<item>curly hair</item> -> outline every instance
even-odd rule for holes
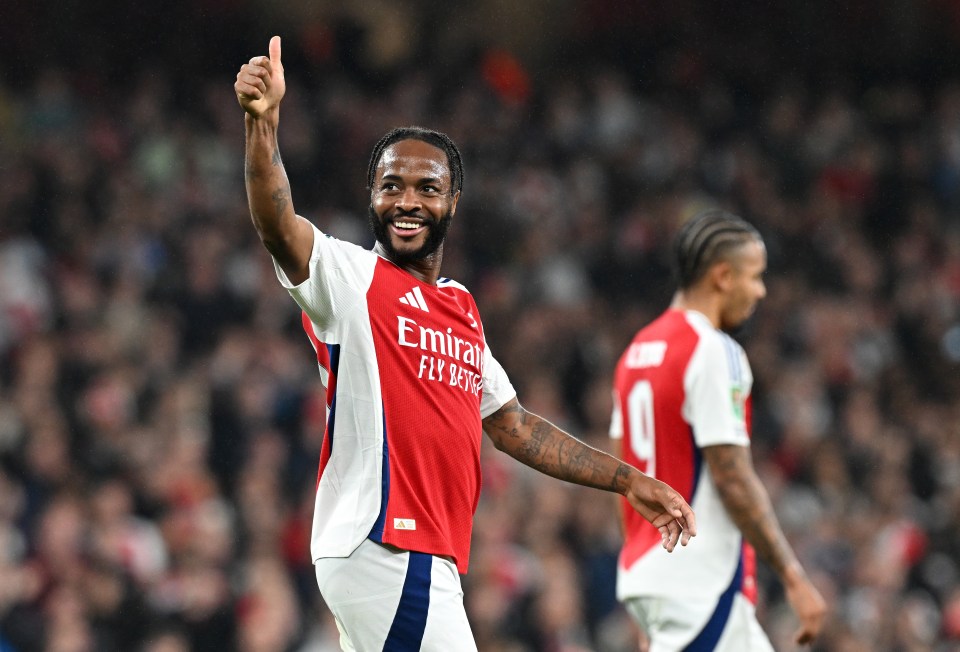
[[[373,149],[368,166],[367,177],[367,185],[369,190],[373,187],[376,171],[384,150],[389,146],[397,142],[410,139],[423,141],[444,151],[446,155],[451,179],[451,195],[462,190],[463,175],[462,162],[460,151],[450,137],[441,132],[417,126],[397,127],[385,134],[376,144]]]
[[[698,214],[683,225],[676,238],[674,250],[675,273],[680,289],[686,289],[698,282],[712,265],[730,255],[731,251],[751,240],[762,242],[762,238],[757,229],[741,218],[726,211],[718,209],[709,209]]]

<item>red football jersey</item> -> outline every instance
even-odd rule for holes
[[[699,449],[718,444],[749,445],[749,416],[752,375],[744,350],[731,337],[714,328],[703,313],[671,309],[639,331],[617,364],[614,382],[614,408],[610,436],[622,440],[623,459],[678,490],[691,505],[697,516],[699,535],[694,544],[669,554],[662,550],[660,533],[623,501],[623,513],[626,529],[618,578],[618,595],[622,598],[646,595],[682,596],[686,595],[717,596],[734,584],[749,597],[753,594],[753,553],[726,512]]]
[[[508,378],[487,348],[478,311],[471,294],[460,283],[440,278],[436,286],[426,284],[375,253],[315,232],[309,279],[293,288],[278,267],[278,276],[304,311],[304,327],[316,350],[327,393],[328,418],[321,456],[311,549],[314,558],[349,555],[365,537],[403,549],[452,557],[461,573],[467,571],[473,518],[481,487],[480,457],[481,421],[516,395]]]

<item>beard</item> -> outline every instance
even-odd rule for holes
[[[437,220],[428,219],[424,221],[428,233],[422,245],[414,251],[399,251],[394,247],[388,232],[388,220],[382,219],[375,211],[371,205],[368,210],[368,219],[376,241],[380,243],[392,261],[402,263],[420,261],[434,254],[442,245],[451,221],[452,216],[449,210]]]

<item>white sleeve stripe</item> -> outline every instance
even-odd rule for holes
[[[619,394],[615,388],[613,391],[613,406],[609,431],[609,436],[614,439],[623,439],[623,421],[619,401]]]
[[[739,372],[744,372],[741,356],[734,354],[738,346],[717,330],[704,330],[701,339],[691,357],[684,378],[685,395],[682,410],[683,417],[692,426],[696,445],[700,447],[723,444],[749,445],[742,419],[735,413],[732,392],[736,385],[743,385],[732,378],[742,378],[742,382],[748,382],[748,377]]]
[[[729,336],[722,333],[722,338],[727,355],[731,380],[736,384],[742,383],[743,377],[738,344]]]

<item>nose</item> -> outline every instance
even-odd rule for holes
[[[423,206],[418,195],[415,187],[407,186],[397,201],[396,205],[399,210],[406,212],[411,212],[417,210]]]

